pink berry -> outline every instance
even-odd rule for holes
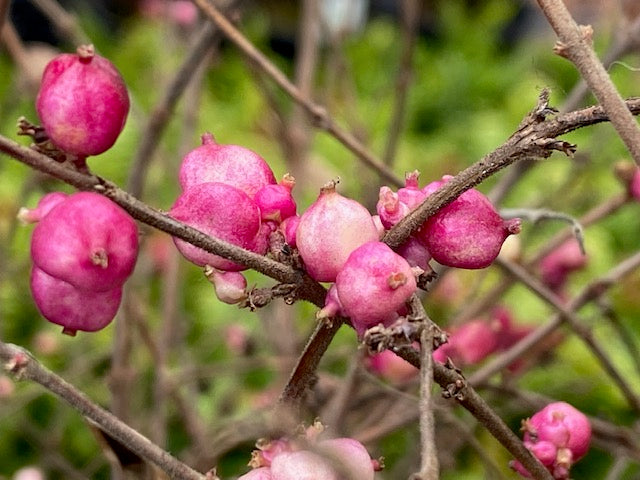
[[[109,291],[100,291],[80,290],[69,283],[49,275],[34,265],[31,274],[31,289],[35,303],[41,313],[48,321],[63,326],[63,333],[74,336],[77,330],[88,331],[97,331],[107,326],[114,318],[120,305],[122,290],[121,285]]]
[[[222,145],[217,143],[211,133],[207,132],[202,135],[202,145],[191,151],[183,158],[179,173],[179,180],[181,187],[185,190],[192,186],[202,183],[211,182],[218,182],[232,186],[241,190],[253,199],[257,191],[266,185],[277,183],[270,168],[263,158],[256,153],[246,148],[235,145]]]
[[[247,298],[246,288],[247,282],[243,274],[239,272],[232,272],[219,270],[214,268],[207,264],[204,268],[205,277],[214,285],[216,295],[219,300],[228,304],[235,304]]]
[[[317,313],[316,317],[319,319],[324,319],[332,317],[338,315],[345,315],[343,308],[338,295],[336,284],[333,284],[329,289],[325,298],[325,303],[323,308]]]
[[[444,265],[454,267],[470,269],[478,269],[487,267],[495,260],[505,239],[510,235],[520,232],[520,219],[504,221],[499,215],[489,200],[477,190],[472,189],[466,191],[450,204],[428,219],[417,235],[424,243],[435,260]],[[445,176],[443,181],[430,183],[423,190],[427,195],[432,193],[449,179]]]
[[[302,216],[296,234],[296,241],[299,252],[311,277],[318,281],[325,282],[335,281],[337,275],[352,251],[367,242],[378,239],[378,232],[370,214],[365,207],[354,200],[341,196],[335,189],[335,182],[331,182],[322,188],[319,197]]]
[[[591,436],[591,427],[589,421],[585,415],[566,402],[553,402],[523,422],[524,438],[523,443],[547,468],[556,480],[564,480],[569,478],[569,471],[572,465],[586,454],[588,450]],[[514,461],[511,466],[524,476],[529,477],[530,475],[519,462]]]
[[[390,350],[385,350],[379,353],[374,354],[367,358],[367,366],[369,370],[391,383],[400,385],[406,383],[416,377],[419,371],[416,367],[400,357]]]
[[[187,188],[178,198],[171,209],[169,215],[217,239],[225,241],[254,252],[264,254],[267,248],[267,233],[261,226],[259,209],[253,200],[244,192],[227,184],[215,182],[216,183],[201,183]],[[209,265],[221,270],[234,271],[243,270],[247,268],[217,255],[211,254],[180,239],[174,237],[174,242],[182,254],[190,261],[200,266]]]
[[[631,177],[631,180],[629,186],[629,191],[635,200],[640,200],[640,169],[635,169]]]
[[[476,364],[498,349],[499,345],[499,336],[496,330],[488,323],[482,320],[473,320],[451,330],[449,334],[448,342],[438,348],[433,354],[433,358],[440,363],[445,363],[449,356],[457,366]]]
[[[31,245],[31,256],[35,265],[50,275],[73,285],[78,289],[106,292],[122,285],[134,269],[138,251],[138,235],[136,223],[123,209],[102,195],[90,192],[77,192],[69,196],[49,211],[36,226],[33,233]]]
[[[265,221],[273,221],[279,224],[284,220],[296,214],[296,204],[291,194],[292,189],[295,184],[295,178],[287,173],[279,185],[270,184],[266,185],[256,192],[254,199],[260,210],[261,214],[261,218]]]
[[[365,330],[380,323],[386,324],[397,318],[397,312],[417,289],[414,273],[406,260],[392,250],[384,243],[377,241],[371,241],[357,248],[351,253],[336,279],[336,289],[344,311],[351,319],[352,324],[359,336],[363,334]]]
[[[120,74],[110,61],[94,53],[93,45],[79,47],[76,54],[62,54],[53,59],[45,69],[36,102],[36,109],[48,136],[55,145],[62,150],[83,157],[103,153],[113,145],[124,126],[129,109],[129,99],[126,86]]]
[[[568,278],[569,274],[585,267],[587,263],[588,259],[582,252],[578,243],[575,239],[570,239],[542,259],[540,266],[542,281],[551,289],[557,292],[562,290]]]
[[[28,209],[24,207],[21,208],[18,213],[18,218],[21,222],[26,224],[31,223],[36,223],[42,219],[51,209],[66,199],[68,195],[62,192],[53,192],[47,194],[42,197],[34,209]]]
[[[425,272],[431,272],[432,270],[429,264],[431,259],[431,255],[427,248],[415,237],[411,236],[408,240],[397,249],[397,253],[407,260],[410,266],[417,267]]]

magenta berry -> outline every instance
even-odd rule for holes
[[[225,241],[254,252],[264,254],[267,248],[267,233],[261,226],[259,209],[255,203],[246,193],[230,185],[214,182],[216,183],[201,183],[187,188],[178,198],[169,212],[170,216],[187,224],[217,239]],[[186,242],[174,237],[174,241],[178,249],[188,260],[200,266],[208,265],[221,270],[237,271],[246,269],[246,267],[205,251]]]
[[[36,226],[33,233],[31,247],[31,256],[35,265],[50,275],[71,284],[80,289],[101,292],[109,291],[122,285],[132,272],[136,261],[138,250],[138,235],[136,223],[122,208],[103,196],[90,192],[77,192],[69,196],[49,211]]]
[[[345,315],[343,308],[338,295],[337,288],[334,283],[329,289],[325,298],[325,303],[323,308],[317,313],[316,317],[319,319],[323,319],[332,317],[338,315]]]
[[[286,174],[278,185],[270,184],[266,185],[256,192],[254,199],[260,210],[261,214],[261,218],[265,221],[273,221],[279,224],[284,220],[296,214],[296,204],[291,194],[292,189],[295,184],[295,180],[293,176]]]
[[[427,220],[418,233],[418,237],[423,241],[434,259],[440,263],[447,266],[470,269],[478,269],[487,267],[493,262],[499,253],[502,244],[508,235],[519,233],[520,229],[520,219],[504,221],[487,198],[475,189],[465,191],[455,200]],[[451,177],[444,177],[442,182],[434,182],[426,186],[423,190],[427,195],[431,194]]]
[[[471,365],[479,362],[498,349],[499,345],[499,336],[497,331],[488,323],[482,320],[473,320],[453,329],[449,332],[448,342],[434,351],[433,358],[440,363],[445,363],[448,356],[457,366]]]
[[[110,61],[94,53],[93,45],[79,47],[76,54],[61,54],[51,61],[45,69],[36,102],[36,109],[49,138],[59,149],[83,157],[103,153],[113,145],[124,126],[129,109],[129,98],[125,84],[120,74]]]
[[[296,234],[296,244],[307,270],[311,277],[318,281],[327,282],[335,281],[337,275],[340,270],[353,250],[367,242],[378,239],[378,232],[371,216],[364,206],[353,200],[340,195],[335,189],[335,182],[330,182],[322,188],[319,197],[302,216]]]
[[[542,259],[540,266],[542,281],[551,289],[557,292],[563,288],[568,278],[569,274],[585,267],[588,259],[582,252],[578,243],[575,239],[570,239]]]
[[[206,264],[204,268],[205,277],[213,284],[217,298],[221,301],[228,304],[236,304],[248,297],[246,291],[247,282],[243,274],[239,272],[229,272],[216,269]]]
[[[274,478],[271,473],[271,469],[268,467],[261,467],[252,470],[242,476],[238,477],[238,480],[273,480]]]
[[[548,405],[529,419],[523,421],[524,444],[541,462],[549,471],[555,479],[564,480],[569,478],[569,471],[572,465],[586,454],[588,450],[591,436],[591,427],[588,419],[584,414],[567,403],[563,402],[556,402]],[[519,462],[514,461],[511,466],[525,477],[530,477],[528,472]]]
[[[67,198],[67,194],[60,192],[53,192],[47,194],[42,197],[34,209],[28,209],[24,207],[21,208],[18,213],[18,218],[21,222],[26,224],[31,223],[35,223],[39,221],[53,208]]]
[[[417,267],[424,272],[431,272],[432,270],[429,264],[431,257],[430,253],[423,243],[416,238],[412,236],[395,251],[404,258],[405,258],[411,267]]]
[[[96,331],[105,327],[112,321],[116,314],[120,304],[123,288],[119,286],[111,290],[99,292],[79,289],[69,283],[49,275],[34,265],[31,274],[30,285],[34,300],[38,309],[45,318],[53,323],[63,326],[63,333],[73,335],[79,330],[86,331]]]
[[[217,143],[211,133],[207,132],[202,135],[202,145],[193,150],[184,156],[179,173],[179,180],[181,187],[185,190],[192,186],[202,183],[211,182],[218,182],[232,186],[241,190],[253,199],[256,193],[263,187],[270,184],[276,184],[275,178],[270,168],[263,158],[256,153],[246,148],[236,145],[222,145]]]
[[[344,311],[351,319],[352,325],[360,336],[369,328],[380,323],[385,324],[397,318],[397,312],[417,289],[414,273],[407,261],[382,242],[372,241],[361,246],[350,254],[344,266],[338,274],[336,280],[336,289]]]

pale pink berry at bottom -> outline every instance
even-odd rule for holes
[[[218,144],[211,133],[207,132],[201,136],[202,145],[191,151],[184,156],[179,171],[179,180],[181,187],[185,190],[197,184],[211,182],[219,182],[232,186],[241,190],[253,199],[257,191],[269,184],[276,184],[276,180],[270,167],[260,155],[242,146]]]
[[[237,480],[273,480],[274,478],[271,473],[271,469],[268,467],[261,467],[252,470],[245,474],[237,478]]]
[[[50,210],[66,199],[68,195],[62,192],[53,192],[45,195],[40,199],[35,209],[29,209],[25,207],[20,208],[17,216],[18,220],[24,224],[35,223],[39,221],[48,214]]]
[[[335,182],[330,182],[323,187],[317,200],[305,211],[300,220],[296,234],[296,244],[305,265],[306,270],[313,279],[323,282],[333,282],[349,256],[355,249],[367,242],[374,240],[378,240],[379,234],[370,214],[365,207],[356,201],[340,195],[335,188]]]
[[[37,223],[32,235],[31,248],[31,257],[35,265],[50,275],[73,285],[78,289],[106,292],[122,285],[133,271],[137,259],[138,249],[138,231],[135,221],[120,207],[104,196],[91,192],[77,192],[58,203]]]
[[[209,265],[205,265],[204,270],[204,274],[214,287],[217,298],[221,301],[228,304],[235,304],[247,298],[246,287],[247,289],[247,283],[246,279],[242,273],[219,270]]]
[[[360,336],[369,328],[381,323],[386,324],[396,319],[399,311],[417,289],[414,273],[407,261],[383,243],[378,241],[371,241],[357,248],[351,253],[336,278],[336,289],[345,314],[349,315],[353,327]]]
[[[78,289],[69,283],[51,276],[35,266],[32,269],[30,282],[32,294],[36,305],[41,313],[48,321],[62,326],[64,334],[75,335],[77,330],[86,331],[96,331],[105,327],[114,319],[120,304],[122,293],[121,285],[107,292],[97,292]]]
[[[565,402],[553,402],[523,422],[524,439],[522,443],[544,464],[556,480],[565,480],[569,478],[569,471],[572,465],[586,454],[589,447],[591,435],[591,428],[588,418],[581,412]],[[524,467],[517,461],[512,461],[512,467],[526,477],[530,476]]]

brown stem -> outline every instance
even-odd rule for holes
[[[304,108],[318,127],[328,132],[355,154],[364,164],[376,172],[383,178],[396,186],[401,186],[403,182],[386,166],[364,147],[360,141],[352,134],[337,126],[325,108],[315,103],[297,87],[265,56],[221,13],[219,9],[207,0],[192,0],[203,12],[224,34],[234,44],[297,103]]]
[[[597,99],[608,114],[611,122],[625,144],[636,164],[640,166],[640,129],[630,113],[611,80],[608,74],[592,48],[592,37],[593,29],[589,26],[578,26],[567,9],[562,0],[537,0],[550,24],[560,39],[555,48],[556,53],[569,59],[576,67]]]
[[[205,476],[197,472],[154,444],[148,439],[107,411],[101,408],[91,401],[88,397],[73,386],[43,366],[28,352],[22,348],[15,345],[0,342],[0,361],[5,370],[19,379],[31,380],[41,385],[65,401],[76,410],[86,417],[94,422],[105,432],[125,445],[141,457],[160,468],[172,478],[190,480],[204,480]]]

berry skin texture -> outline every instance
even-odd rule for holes
[[[296,245],[303,260],[307,271],[311,277],[320,282],[333,282],[349,256],[355,249],[369,241],[377,240],[379,236],[376,226],[366,208],[356,201],[340,195],[335,189],[335,182],[330,182],[321,189],[319,197],[302,215],[296,232]]]
[[[555,292],[562,292],[570,274],[583,268],[586,266],[588,259],[582,252],[578,243],[575,239],[570,239],[544,257],[540,263],[541,279],[549,288]]]
[[[572,465],[583,457],[588,452],[591,435],[591,427],[588,419],[584,414],[566,402],[555,402],[548,405],[528,419],[523,421],[524,438],[523,443],[541,462],[557,480],[565,480],[569,478],[569,471]],[[511,466],[522,475],[529,478],[530,474],[519,462],[513,461]]]
[[[114,318],[120,305],[122,290],[121,286],[105,292],[100,292],[81,290],[66,282],[51,276],[34,266],[31,273],[30,284],[33,297],[39,311],[48,321],[63,326],[63,333],[74,336],[78,330],[91,332],[99,330],[107,326]]]
[[[472,189],[466,191],[455,200],[427,220],[417,235],[426,246],[434,259],[443,265],[468,269],[479,269],[488,267],[496,258],[504,241],[508,235],[520,233],[520,219],[506,221],[501,218],[489,200],[477,190]],[[444,177],[442,182],[432,182],[422,190],[427,195],[432,193],[452,177]]]
[[[138,248],[138,235],[136,223],[123,209],[108,199],[98,194],[90,192],[77,192],[69,196],[50,210],[48,214],[41,219],[33,231],[31,246],[31,255],[34,265],[50,275],[71,284],[78,289],[99,292],[106,292],[122,285],[132,272],[137,258]]]
[[[179,172],[179,181],[183,190],[200,183],[215,182],[223,183],[239,189],[245,193],[252,199],[261,188],[267,185],[276,184],[276,180],[269,166],[261,156],[246,148],[236,145],[224,145],[216,143],[214,136],[207,131],[201,136],[202,145],[186,154],[183,158]]]
[[[245,193],[237,188],[223,183],[211,182],[191,186],[180,195],[169,212],[170,216],[191,226],[213,237],[260,254],[265,254],[267,247],[267,238],[268,232],[261,226],[259,209],[253,200]],[[231,271],[238,271],[246,269],[244,266],[205,251],[184,241],[174,237],[174,242],[184,257],[193,263],[200,266],[209,265],[220,270]]]
[[[97,155],[109,149],[115,142],[123,128],[129,111],[129,99],[125,83],[120,74],[110,61],[94,53],[93,46],[79,46],[77,54],[62,54],[53,59],[47,66],[44,72],[40,89],[36,101],[36,109],[49,138],[59,149],[83,158],[92,155]]]
[[[417,289],[414,273],[407,261],[383,243],[378,241],[372,241],[361,246],[350,254],[345,264],[337,276],[335,285],[344,313],[350,317],[352,324],[360,337],[369,328],[381,323],[387,324],[397,318],[397,311],[404,307],[405,303]]]
[[[341,480],[337,473],[326,458],[313,452],[305,450],[300,450],[293,452],[284,452],[274,458],[271,464],[271,472],[273,480]]]
[[[67,198],[67,194],[60,192],[54,192],[46,194],[42,197],[34,209],[30,209],[23,207],[19,210],[17,217],[23,224],[36,223],[42,219],[52,209]]]

